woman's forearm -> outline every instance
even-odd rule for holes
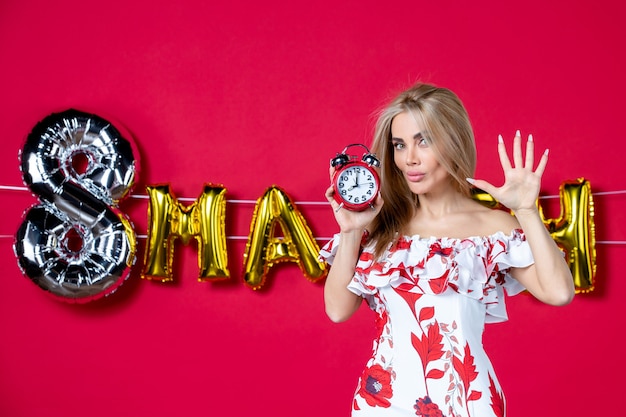
[[[529,291],[543,302],[554,305],[564,305],[569,303],[574,295],[574,285],[571,272],[560,250],[546,228],[537,210],[520,210],[514,213],[523,230],[532,252],[534,259],[534,276],[528,277],[524,283]]]
[[[338,248],[331,267],[325,282],[324,291],[325,309],[328,316],[332,321],[337,322],[345,321],[353,315],[359,307],[363,298],[346,289],[353,277],[359,254],[362,236],[362,232],[357,231],[340,233]]]

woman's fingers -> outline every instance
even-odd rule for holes
[[[525,167],[532,170],[534,165],[534,145],[533,136],[529,133],[528,138],[526,145],[525,165]]]
[[[538,165],[534,173],[540,177],[542,177],[544,171],[546,167],[548,160],[549,149],[546,149],[542,155]]]
[[[334,202],[336,204],[334,197],[334,188],[332,185],[326,190],[325,195],[325,196],[332,207]]]
[[[514,139],[513,152],[513,156],[514,164],[515,168],[523,168],[523,160],[521,146],[521,135],[519,130],[517,130]]]
[[[522,151],[522,139],[520,131],[518,129],[514,138],[513,149],[513,164],[511,164],[511,160],[509,159],[505,145],[501,135],[499,135],[498,140],[499,140],[498,149],[501,165],[505,171],[512,168],[519,168],[533,170],[535,145],[533,135],[529,134],[526,144],[525,155]],[[545,167],[547,155],[547,150],[540,161],[542,173]]]
[[[504,171],[511,169],[511,164],[507,153],[506,146],[502,137],[502,135],[498,135],[498,153],[501,165]]]
[[[494,186],[490,183],[484,180],[471,178],[467,178],[466,180],[475,187],[486,192],[495,198],[494,194],[496,194],[498,189],[498,188]]]

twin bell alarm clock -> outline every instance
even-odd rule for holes
[[[369,149],[365,145],[359,144],[351,144],[335,157],[331,159],[331,166],[336,168],[332,180],[332,184],[334,191],[334,198],[339,204],[340,208],[344,207],[349,210],[358,211],[362,211],[367,208],[372,207],[380,189],[380,180],[375,168],[379,167],[380,163],[376,156],[370,153]],[[354,155],[348,155],[346,152],[348,148],[358,146],[365,148],[365,152],[361,158]]]

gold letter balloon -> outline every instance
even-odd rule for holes
[[[225,231],[225,188],[219,186],[205,185],[203,192],[197,200],[189,206],[184,206],[180,204],[170,191],[169,185],[147,186],[150,201],[148,210],[149,226],[145,256],[145,261],[142,277],[148,279],[156,279],[164,282],[173,280],[172,267],[175,240],[180,239],[183,244],[187,245],[192,237],[196,238],[198,245],[199,282],[214,279],[225,279],[230,277],[227,265],[227,255]]]
[[[326,265],[318,260],[319,248],[304,218],[286,193],[277,187],[271,186],[257,202],[250,229],[250,233],[244,257],[244,280],[247,285],[256,290],[264,285],[269,270],[275,263],[288,261],[298,263],[303,273],[309,280],[314,281],[321,279],[326,275]],[[284,236],[280,237],[276,235],[276,228],[279,224]]]
[[[14,250],[23,273],[40,287],[63,301],[83,303],[111,294],[126,280],[135,261],[136,237],[129,220],[118,208],[118,202],[127,195],[134,184],[138,165],[130,136],[122,133],[109,122],[98,116],[71,109],[64,112],[49,115],[37,124],[28,136],[20,156],[23,181],[41,202],[27,211],[16,235]]]
[[[593,198],[589,181],[579,177],[579,179],[562,183],[560,187],[560,196],[561,210],[560,217],[556,219],[545,219],[541,207],[539,207],[542,218],[552,237],[564,250],[573,276],[576,292],[581,293],[593,291],[596,267],[594,208]]]

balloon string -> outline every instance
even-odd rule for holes
[[[29,191],[28,187],[20,186],[0,185],[0,190],[13,191]],[[626,241],[616,240],[617,241],[607,240],[596,240],[595,244],[608,245],[626,245]],[[591,194],[595,196],[611,195],[626,194],[626,190],[617,190],[616,191],[594,192]],[[236,199],[232,200],[228,200],[225,202],[233,204],[255,204],[259,202],[256,200],[243,200]],[[298,201],[294,204],[303,205],[328,205],[327,201]],[[227,236],[227,239],[232,240],[247,240],[249,236]],[[139,199],[149,199],[149,195],[132,194],[128,197]],[[545,196],[539,196],[539,199],[545,199],[560,198],[560,195],[549,195]],[[178,201],[186,201],[195,202],[197,199],[186,197],[179,197]],[[328,241],[332,239],[332,237],[319,237],[315,240],[322,241]],[[14,238],[14,235],[0,235],[0,239],[5,239]],[[146,239],[148,235],[138,235],[139,238]]]
[[[593,197],[594,196],[611,195],[626,194],[626,190],[619,190],[615,191],[597,192],[592,192]],[[549,199],[560,198],[560,195],[548,195],[546,196],[540,196],[537,198],[542,199]]]
[[[622,194],[626,194],[626,190],[622,190],[618,191],[614,191],[598,192],[594,192],[591,194],[596,195],[607,195]]]
[[[226,238],[229,240],[248,240],[250,236],[227,236]],[[9,235],[3,234],[5,235],[0,235],[0,239],[13,239],[16,237],[13,235]],[[319,241],[328,241],[332,239],[332,237],[316,237],[318,238],[313,238]],[[147,235],[141,234],[142,235],[137,235],[137,238],[142,239],[147,239]]]
[[[615,241],[611,240],[599,240],[594,243],[604,245],[626,245],[626,241],[616,240]],[[250,236],[227,236],[226,238],[229,240],[248,240]],[[329,241],[333,239],[333,237],[315,237],[314,239],[318,241]],[[16,237],[13,235],[0,235],[0,239],[12,239]],[[147,239],[147,235],[137,235],[137,238],[142,239]]]
[[[30,191],[27,187],[14,186],[10,186],[0,185],[0,190],[13,191]],[[230,200],[226,200],[227,203],[238,204],[255,204],[259,202],[256,200],[232,199]],[[295,204],[300,205],[329,205],[328,201],[296,201]],[[149,199],[149,195],[135,194],[131,194],[128,198],[143,199]],[[195,202],[198,199],[189,197],[177,197],[176,199],[179,201]]]
[[[23,187],[4,185],[0,185],[0,189],[4,190],[19,191],[28,191],[28,189],[27,187]]]
[[[0,185],[0,190],[11,191],[29,191],[28,187],[20,186]],[[594,196],[615,195],[626,194],[626,190],[618,190],[614,191],[592,192],[593,197]],[[258,200],[251,200],[241,199],[243,200],[234,199],[232,200],[226,200],[227,203],[238,204],[256,204]],[[294,203],[301,205],[328,205],[327,201],[297,201]],[[128,197],[139,199],[149,199],[149,195],[136,194],[132,194]],[[539,196],[538,199],[549,199],[560,198],[560,195],[547,195],[543,196]],[[198,199],[189,197],[180,197],[176,200],[194,202]]]

